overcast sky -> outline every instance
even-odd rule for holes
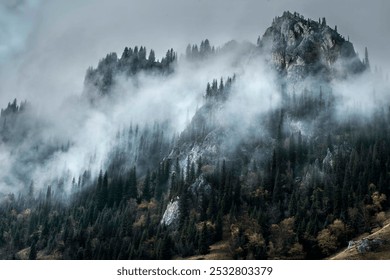
[[[4,108],[5,104],[13,98],[27,99],[39,104],[39,99],[58,100],[60,96],[81,93],[85,71],[88,66],[97,66],[98,60],[110,52],[115,51],[120,55],[125,46],[143,45],[156,50],[158,58],[162,56],[168,48],[172,47],[182,53],[188,43],[197,43],[208,37],[213,45],[220,45],[232,39],[256,42],[257,37],[271,24],[273,17],[281,15],[284,10],[296,11],[305,16],[314,19],[325,16],[330,26],[337,25],[339,33],[350,38],[361,58],[366,45],[369,49],[372,65],[377,65],[389,70],[390,60],[388,53],[390,37],[390,1],[382,0],[240,0],[103,0],[0,0],[0,107]]]

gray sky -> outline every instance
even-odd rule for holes
[[[390,63],[388,52],[390,37],[390,18],[387,14],[390,10],[390,0],[327,0],[226,0],[112,0],[108,1],[98,0],[0,0],[0,107],[13,98],[28,99],[37,104],[43,98],[53,103],[60,96],[81,93],[84,74],[88,66],[96,66],[99,59],[109,52],[116,51],[120,56],[124,46],[145,45],[147,49],[154,48],[160,58],[170,46],[183,53],[187,43],[198,43],[207,37],[215,45],[220,45],[232,39],[255,41],[272,22],[273,17],[281,15],[284,10],[296,11],[305,16],[314,19],[325,16],[330,26],[337,25],[340,33],[349,38],[362,58],[365,45],[369,49],[371,64],[380,66],[388,71]]]

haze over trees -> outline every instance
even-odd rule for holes
[[[367,48],[363,62],[356,54],[352,44],[327,25],[325,17],[317,22],[295,13],[286,12],[273,22],[256,44],[230,42],[216,49],[206,38],[199,46],[190,43],[181,57],[171,48],[161,60],[144,47],[125,48],[120,58],[116,53],[109,54],[85,73],[85,89],[81,97],[83,111],[78,120],[84,126],[84,117],[91,121],[86,139],[92,144],[85,146],[74,137],[69,140],[35,114],[33,103],[18,103],[16,99],[0,112],[1,153],[9,157],[9,164],[1,175],[1,184],[9,186],[6,193],[1,188],[0,219],[0,259],[161,259],[182,258],[209,253],[213,244],[220,242],[229,245],[224,258],[245,259],[318,259],[327,257],[346,245],[354,237],[383,224],[385,212],[389,208],[390,182],[390,122],[389,85],[371,73]],[[186,118],[183,114],[156,119],[152,115],[140,121],[138,104],[153,106],[154,101],[184,104],[190,94],[200,94],[199,103],[190,105],[194,113],[188,113],[184,129],[178,131],[174,118]],[[211,73],[215,76],[203,83],[201,92],[175,93],[174,89],[195,79],[194,73]],[[79,164],[79,173],[62,167],[87,147],[91,149],[86,161]],[[136,121],[120,122],[101,121],[103,114],[133,115]],[[54,164],[58,165],[57,173],[49,175],[41,171]],[[95,137],[102,140],[97,147],[91,147]],[[368,80],[375,82],[373,88],[366,86]],[[357,99],[367,101],[360,105]]]

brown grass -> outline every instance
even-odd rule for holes
[[[195,255],[184,259],[189,260],[228,260],[232,259],[230,254],[228,241],[220,241],[210,246],[210,250],[209,254],[203,255]]]
[[[380,247],[377,251],[373,252],[364,253],[362,254],[357,252],[356,248],[344,249],[340,252],[329,258],[331,260],[390,260],[390,219],[387,219],[384,224],[384,226],[380,229],[371,234],[364,234],[355,239],[359,240],[363,238],[379,238],[385,240],[386,244]]]

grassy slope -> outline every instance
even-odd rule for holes
[[[390,218],[385,223],[385,225],[380,229],[371,234],[367,235],[367,234],[360,236],[354,240],[359,240],[363,238],[380,238],[386,240],[386,244],[379,248],[378,251],[361,254],[357,252],[356,248],[349,248],[351,249],[344,248],[343,250],[329,258],[331,260],[390,260]]]

